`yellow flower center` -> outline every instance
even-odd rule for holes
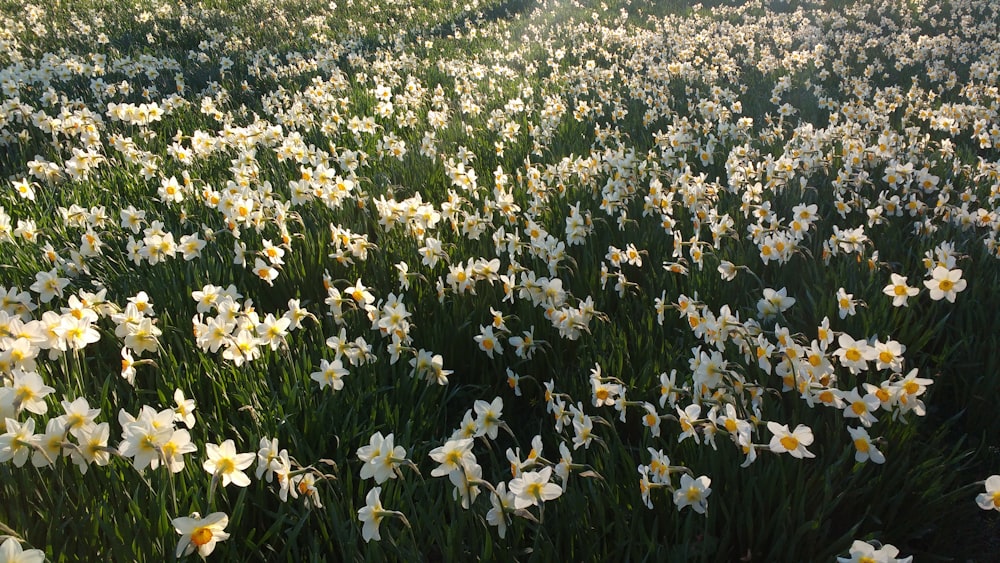
[[[854,446],[859,452],[866,453],[870,450],[870,446],[867,440],[862,438],[854,439]]]
[[[689,502],[695,502],[700,501],[702,496],[701,491],[696,487],[692,486],[687,489],[686,493],[686,497]]]
[[[231,459],[225,458],[227,459],[220,460],[217,465],[217,473],[225,475],[231,473],[235,470],[235,465]]]
[[[210,542],[213,536],[212,531],[206,527],[200,527],[191,533],[191,541],[195,546],[200,547]]]
[[[727,418],[724,423],[724,426],[728,432],[732,433],[737,430],[737,425],[735,419]]]
[[[799,440],[793,436],[789,435],[781,438],[780,441],[781,445],[788,451],[792,451],[797,449],[799,444]]]
[[[537,499],[541,498],[542,483],[530,483],[527,487],[525,491],[530,498]]]
[[[656,425],[657,420],[655,415],[651,413],[647,413],[644,418],[645,420],[646,425],[651,427],[655,425]]]
[[[856,362],[861,359],[861,355],[860,351],[855,348],[851,348],[845,352],[845,358],[852,362]]]
[[[907,290],[906,286],[902,285],[896,285],[893,290],[894,294],[897,296],[901,296],[906,295],[907,291]]]
[[[944,280],[940,280],[939,285],[939,290],[946,292],[950,291],[954,287],[954,282],[949,280],[945,279]]]
[[[867,408],[866,404],[862,401],[856,401],[851,404],[851,408],[854,413],[860,416],[867,412]]]
[[[880,362],[888,364],[892,362],[895,358],[894,354],[888,351],[882,351],[879,355]]]
[[[823,390],[818,396],[819,400],[824,403],[830,403],[834,401],[834,393],[829,390]]]

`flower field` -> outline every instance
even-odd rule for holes
[[[822,561],[993,560],[1000,520],[1000,354],[1000,7],[990,1],[642,2],[638,0],[379,0],[245,0],[24,2],[0,1],[0,537],[0,560],[579,560]]]

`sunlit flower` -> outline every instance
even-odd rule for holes
[[[256,459],[256,453],[237,453],[233,439],[228,439],[219,445],[208,443],[205,447],[207,458],[203,463],[204,470],[218,479],[223,487],[227,486],[231,483],[239,487],[246,487],[251,483],[250,479],[243,470],[247,469]]]
[[[334,392],[343,389],[344,385],[343,377],[349,374],[348,370],[343,365],[340,359],[336,359],[332,362],[322,358],[318,371],[310,373],[310,378],[320,384],[320,389],[323,389],[329,385]]]
[[[179,517],[172,520],[174,528],[181,536],[177,546],[175,556],[179,558],[183,555],[187,555],[197,550],[202,559],[209,556],[214,550],[218,542],[228,539],[230,534],[224,531],[228,523],[228,516],[221,512],[215,512],[202,519],[198,513],[194,513],[189,517]]]
[[[444,445],[433,449],[429,454],[431,459],[439,463],[439,466],[432,470],[431,475],[435,477],[447,475],[455,471],[461,471],[466,467],[470,467],[476,463],[476,459],[471,450],[473,446],[473,439],[467,438],[465,439],[449,440]]]
[[[22,424],[16,420],[8,418],[5,421],[6,432],[0,436],[0,464],[12,460],[15,467],[22,467],[33,450],[35,420],[30,418]]]

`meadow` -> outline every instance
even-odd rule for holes
[[[989,0],[642,2],[638,0],[354,0],[0,1],[0,561],[338,560],[988,561],[995,557],[1000,507],[1000,313],[1000,13]]]

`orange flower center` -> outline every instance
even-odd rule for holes
[[[799,444],[798,439],[793,436],[789,435],[781,438],[780,441],[781,444],[786,450],[791,451],[796,450]]]
[[[210,542],[213,536],[212,531],[206,527],[199,527],[191,535],[191,541],[195,546],[200,547]]]

